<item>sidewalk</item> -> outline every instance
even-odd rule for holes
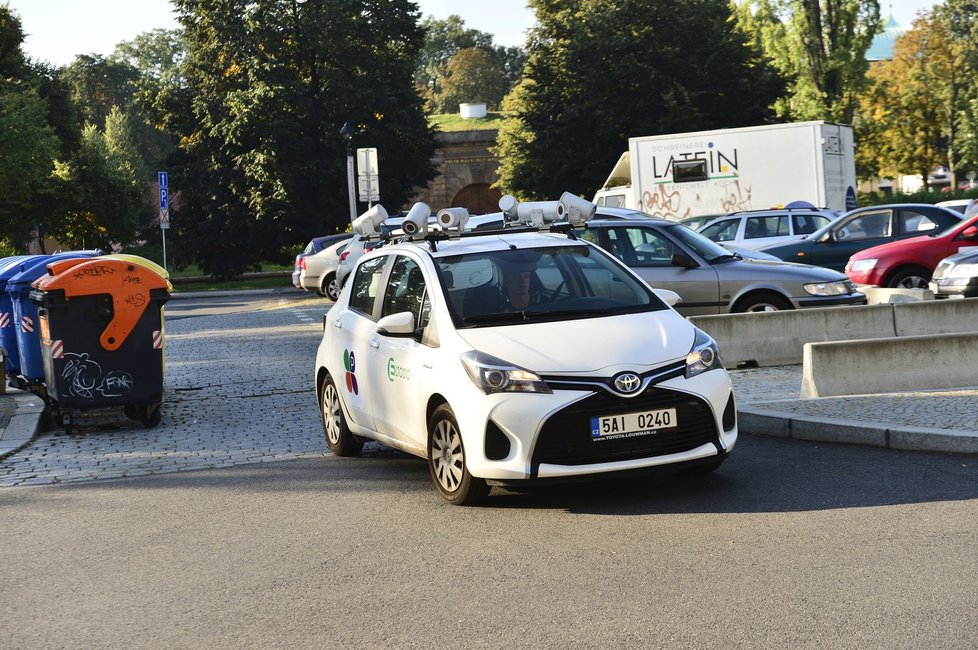
[[[43,401],[31,393],[7,387],[5,394],[0,394],[0,459],[15,453],[29,444],[40,431],[44,407]]]
[[[939,390],[800,399],[802,365],[731,371],[737,399],[740,431],[744,432],[817,441],[851,443],[893,448],[962,453],[978,453],[978,387]]]
[[[731,371],[738,407],[740,432],[806,440],[868,445],[902,449],[978,454],[978,387],[951,390],[910,392],[811,399],[799,399],[802,366],[782,366],[778,367]],[[31,393],[8,388],[6,394],[0,395],[0,460],[29,445],[40,430],[44,408],[42,400]]]

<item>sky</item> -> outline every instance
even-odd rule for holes
[[[11,7],[21,19],[26,33],[25,50],[30,57],[58,65],[67,65],[79,54],[110,54],[119,42],[132,39],[140,33],[159,28],[173,28],[177,26],[172,13],[172,4],[167,0],[8,0]],[[512,46],[523,45],[527,31],[535,22],[533,14],[526,6],[525,0],[416,0],[423,15],[443,19],[452,14],[460,15],[467,27],[493,34],[496,45]],[[918,10],[933,7],[935,0],[883,0],[881,10],[884,15],[889,11],[901,26],[909,28]]]

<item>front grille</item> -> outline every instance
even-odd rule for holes
[[[580,465],[629,460],[666,455],[688,451],[707,443],[718,443],[718,434],[712,409],[706,401],[695,396],[662,388],[651,387],[637,397],[623,398],[601,391],[554,414],[545,422],[536,443],[532,459],[532,470],[535,476],[541,464]],[[590,431],[590,418],[662,408],[677,408],[678,428],[661,430],[658,434],[593,442]]]

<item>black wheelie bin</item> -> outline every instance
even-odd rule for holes
[[[47,396],[54,409],[55,419],[69,434],[74,423],[73,412],[106,407],[122,406],[127,416],[151,428],[159,423],[162,398],[164,362],[162,307],[170,297],[167,280],[150,268],[126,260],[95,258],[61,261],[49,265],[49,273],[32,284],[31,300],[38,305],[38,317]]]

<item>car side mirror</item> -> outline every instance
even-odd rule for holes
[[[828,231],[822,235],[815,243],[827,243],[835,241],[835,238],[832,231]]]
[[[978,239],[978,227],[974,226],[970,226],[962,231],[961,238],[965,240],[973,240]]]
[[[400,312],[381,318],[377,324],[377,333],[384,336],[397,337],[410,337],[415,335],[416,325],[414,315],[410,312]]]
[[[698,263],[685,253],[679,252],[678,253],[674,253],[671,259],[671,265],[681,267],[687,269],[698,268]]]
[[[658,289],[654,288],[653,291],[661,300],[670,306],[674,306],[682,301],[681,295],[673,291],[665,289]]]

